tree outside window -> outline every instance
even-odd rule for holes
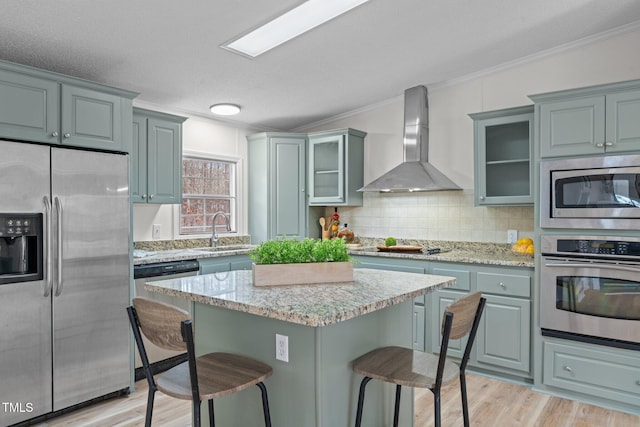
[[[224,212],[229,218],[232,232],[236,232],[237,179],[236,175],[237,167],[236,162],[232,161],[192,156],[184,156],[182,163],[182,181],[183,191],[179,231],[181,235],[206,234],[212,234],[212,221],[216,212]],[[224,217],[218,216],[215,229],[219,232],[227,232]]]

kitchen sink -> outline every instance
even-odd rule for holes
[[[198,248],[186,249],[187,252],[196,253],[208,253],[215,252],[213,253],[224,252],[230,252],[234,251],[247,250],[251,249],[255,247],[255,245],[229,245],[225,246],[209,247]]]

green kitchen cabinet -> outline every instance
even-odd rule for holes
[[[248,230],[253,243],[259,244],[264,241],[277,238],[290,238],[301,239],[305,237],[320,237],[319,218],[323,213],[321,208],[308,208],[306,185],[307,149],[307,138],[305,134],[267,132],[248,136]]]
[[[427,270],[427,262],[418,260],[399,259],[374,257],[368,256],[353,256],[355,262],[354,267],[359,268],[367,268],[394,271],[410,272],[420,274],[425,274]],[[413,349],[421,351],[425,351],[425,322],[426,310],[424,305],[425,301],[425,296],[423,295],[414,299],[413,310]]]
[[[533,171],[533,106],[525,106],[508,109],[471,114],[469,116],[474,120],[475,200],[475,205],[533,205]]]
[[[182,124],[187,118],[139,108],[134,108],[133,117],[131,160],[131,201],[135,203],[180,204],[182,200]]]
[[[309,204],[321,206],[361,206],[363,199],[362,192],[356,191],[364,186],[364,139],[367,133],[349,128],[308,134],[309,148]]]
[[[236,255],[207,258],[203,258],[199,259],[199,275],[218,273],[222,273],[235,270],[251,270],[252,266],[252,262],[249,255]]]
[[[617,83],[529,96],[536,102],[535,112],[539,135],[540,158],[613,153],[632,152],[640,150],[640,80]]]
[[[584,401],[633,413],[640,414],[640,361],[637,350],[624,349],[547,337],[543,337],[542,349],[543,355],[543,387],[544,391],[573,399]]]
[[[96,84],[46,71],[11,63],[0,61],[0,137],[19,140],[122,152],[129,152],[132,109],[132,99],[135,93]]]
[[[531,269],[495,266],[490,267],[467,264],[451,263],[432,263],[430,272],[434,274],[454,276],[459,277],[457,286],[429,294],[430,313],[427,317],[427,327],[431,329],[427,333],[431,338],[427,351],[438,352],[441,338],[440,332],[443,313],[446,307],[464,295],[477,291],[481,292],[487,301],[469,362],[470,368],[528,380],[532,379],[531,364],[531,282],[533,273]],[[461,358],[467,341],[461,340],[452,340],[449,345],[449,355]]]

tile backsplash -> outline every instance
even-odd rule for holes
[[[357,236],[372,237],[380,237],[391,236],[403,239],[413,239],[507,243],[507,230],[517,230],[519,238],[533,235],[534,225],[534,206],[492,207],[475,207],[472,189],[462,191],[448,191],[401,193],[364,193],[363,207],[338,207],[341,225],[347,223]],[[333,208],[327,208],[327,214],[333,213]]]

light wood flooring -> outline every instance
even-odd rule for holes
[[[468,373],[467,380],[471,425],[475,427],[517,427],[640,427],[640,417],[534,392],[528,387]],[[128,396],[116,398],[47,421],[37,425],[41,427],[61,427],[65,426],[90,427],[124,427],[143,426],[146,408],[147,388],[145,380],[136,383],[136,391]],[[191,423],[191,402],[171,398],[157,392],[152,425],[160,427],[189,427]],[[457,381],[443,388],[442,395],[442,426],[447,427],[463,426],[460,399],[459,385]],[[431,392],[427,390],[416,390],[415,396],[416,402],[415,427],[433,426],[433,400]]]

